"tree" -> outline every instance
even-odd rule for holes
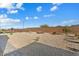
[[[69,28],[68,30],[68,27],[64,27],[63,30],[64,33],[66,34],[70,32],[71,32]]]
[[[39,26],[42,28],[46,28],[50,27],[46,24],[44,25]]]

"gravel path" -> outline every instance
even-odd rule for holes
[[[5,55],[6,56],[77,56],[77,54],[76,53],[72,53],[72,52],[61,49],[53,47],[50,47],[50,46],[39,43],[33,42],[35,43],[33,43],[29,45],[24,47],[12,52]]]
[[[0,55],[11,56],[75,56],[79,55],[79,54],[71,52],[67,50],[62,49],[65,48],[65,42],[63,41],[64,37],[65,36],[59,35],[52,35],[47,33],[45,34],[39,35],[41,34],[37,35],[36,33],[16,33],[13,35],[7,35],[9,36],[5,35],[0,35]],[[38,42],[38,43],[34,41],[35,38],[39,36],[40,38]]]
[[[0,56],[2,56],[6,46],[8,39],[9,39],[7,35],[1,35],[0,33]]]

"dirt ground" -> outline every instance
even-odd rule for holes
[[[73,52],[67,48],[68,44],[71,44],[69,43],[64,40],[66,37],[66,35],[64,34],[59,34],[61,35],[47,33],[41,33],[39,34],[35,32],[18,32],[16,33],[11,34],[13,35],[9,34],[5,34],[9,37],[8,42],[5,49],[4,53],[12,52],[13,51],[21,48],[25,46],[27,46],[34,42],[40,43],[53,47],[59,48]],[[70,45],[78,48],[79,48],[79,45],[76,46],[72,45]]]
[[[38,39],[37,43],[38,42],[54,47],[61,48],[66,48],[66,42],[64,41],[65,35],[55,35],[48,33],[36,34],[38,33],[33,32],[29,32],[25,33],[27,32],[23,32],[21,33],[15,33],[12,35],[8,34],[9,40],[8,38],[8,42],[14,46],[14,47],[18,48],[22,48],[22,47],[30,44],[31,43],[36,41],[36,39]]]

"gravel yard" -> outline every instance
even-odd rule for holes
[[[64,41],[65,37],[66,36],[62,34],[60,35],[55,35],[48,33],[37,34],[36,32],[20,32],[22,33],[16,32],[18,33],[13,33],[13,35],[8,34],[4,34],[7,35],[8,38],[4,38],[7,39],[7,43],[5,45],[5,49],[3,55],[10,55],[10,54],[15,55],[20,55],[18,54],[17,54],[18,52],[17,53],[13,54],[11,53],[13,52],[14,53],[16,51],[20,50],[21,53],[20,54],[23,55],[34,55],[38,54],[36,55],[39,55],[39,52],[38,51],[40,51],[40,54],[43,55],[57,55],[55,54],[59,55],[59,52],[60,54],[61,55],[78,55],[76,53],[72,52],[66,48],[66,42]],[[30,50],[29,50],[28,46],[32,45],[33,42],[33,46],[29,48],[32,49],[37,50],[37,51],[38,52],[36,54],[34,54],[31,54]],[[54,48],[52,50],[50,49],[47,47],[47,46]],[[29,52],[24,53],[26,52],[23,52],[27,50]],[[46,50],[44,52],[40,49]],[[48,52],[49,51],[50,52],[48,54],[44,54]],[[69,51],[71,53],[69,54],[68,52],[65,51]],[[57,51],[53,51],[56,49],[57,49]],[[32,50],[32,53],[36,53],[34,52]],[[62,53],[67,52],[65,54]],[[40,47],[39,48],[40,45],[42,46]],[[45,49],[44,47],[45,46],[46,46]],[[53,54],[50,53],[54,52],[53,53]],[[51,50],[52,51],[50,51],[48,50]],[[44,45],[43,47],[42,45]],[[23,50],[24,47],[24,51]],[[61,51],[60,53],[59,51],[60,51]]]

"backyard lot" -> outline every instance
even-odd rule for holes
[[[64,39],[66,38],[65,34],[57,35],[57,34],[43,33],[37,34],[39,33],[33,32],[19,32],[21,33],[18,32],[16,33],[11,34],[13,35],[9,34],[4,34],[7,35],[8,39],[7,38],[7,43],[5,45],[5,51],[4,49],[3,55],[59,55],[59,54],[62,55],[78,55],[78,53],[71,51],[68,49],[67,48],[67,43]],[[52,47],[51,52],[50,49],[51,48],[47,48],[49,47],[47,46]],[[49,51],[49,53],[48,54],[44,54],[47,53],[47,52]],[[36,51],[34,50],[37,50],[37,53],[35,53]],[[16,51],[21,50],[18,52]],[[40,54],[39,53],[38,51],[40,51]],[[57,50],[58,51],[55,50],[56,48]],[[54,52],[53,53],[53,54],[50,53]],[[34,46],[29,46],[32,45]],[[44,50],[46,51],[41,51]],[[25,52],[26,50],[26,54]],[[30,49],[32,50],[29,50]],[[62,52],[59,52],[60,51]]]

